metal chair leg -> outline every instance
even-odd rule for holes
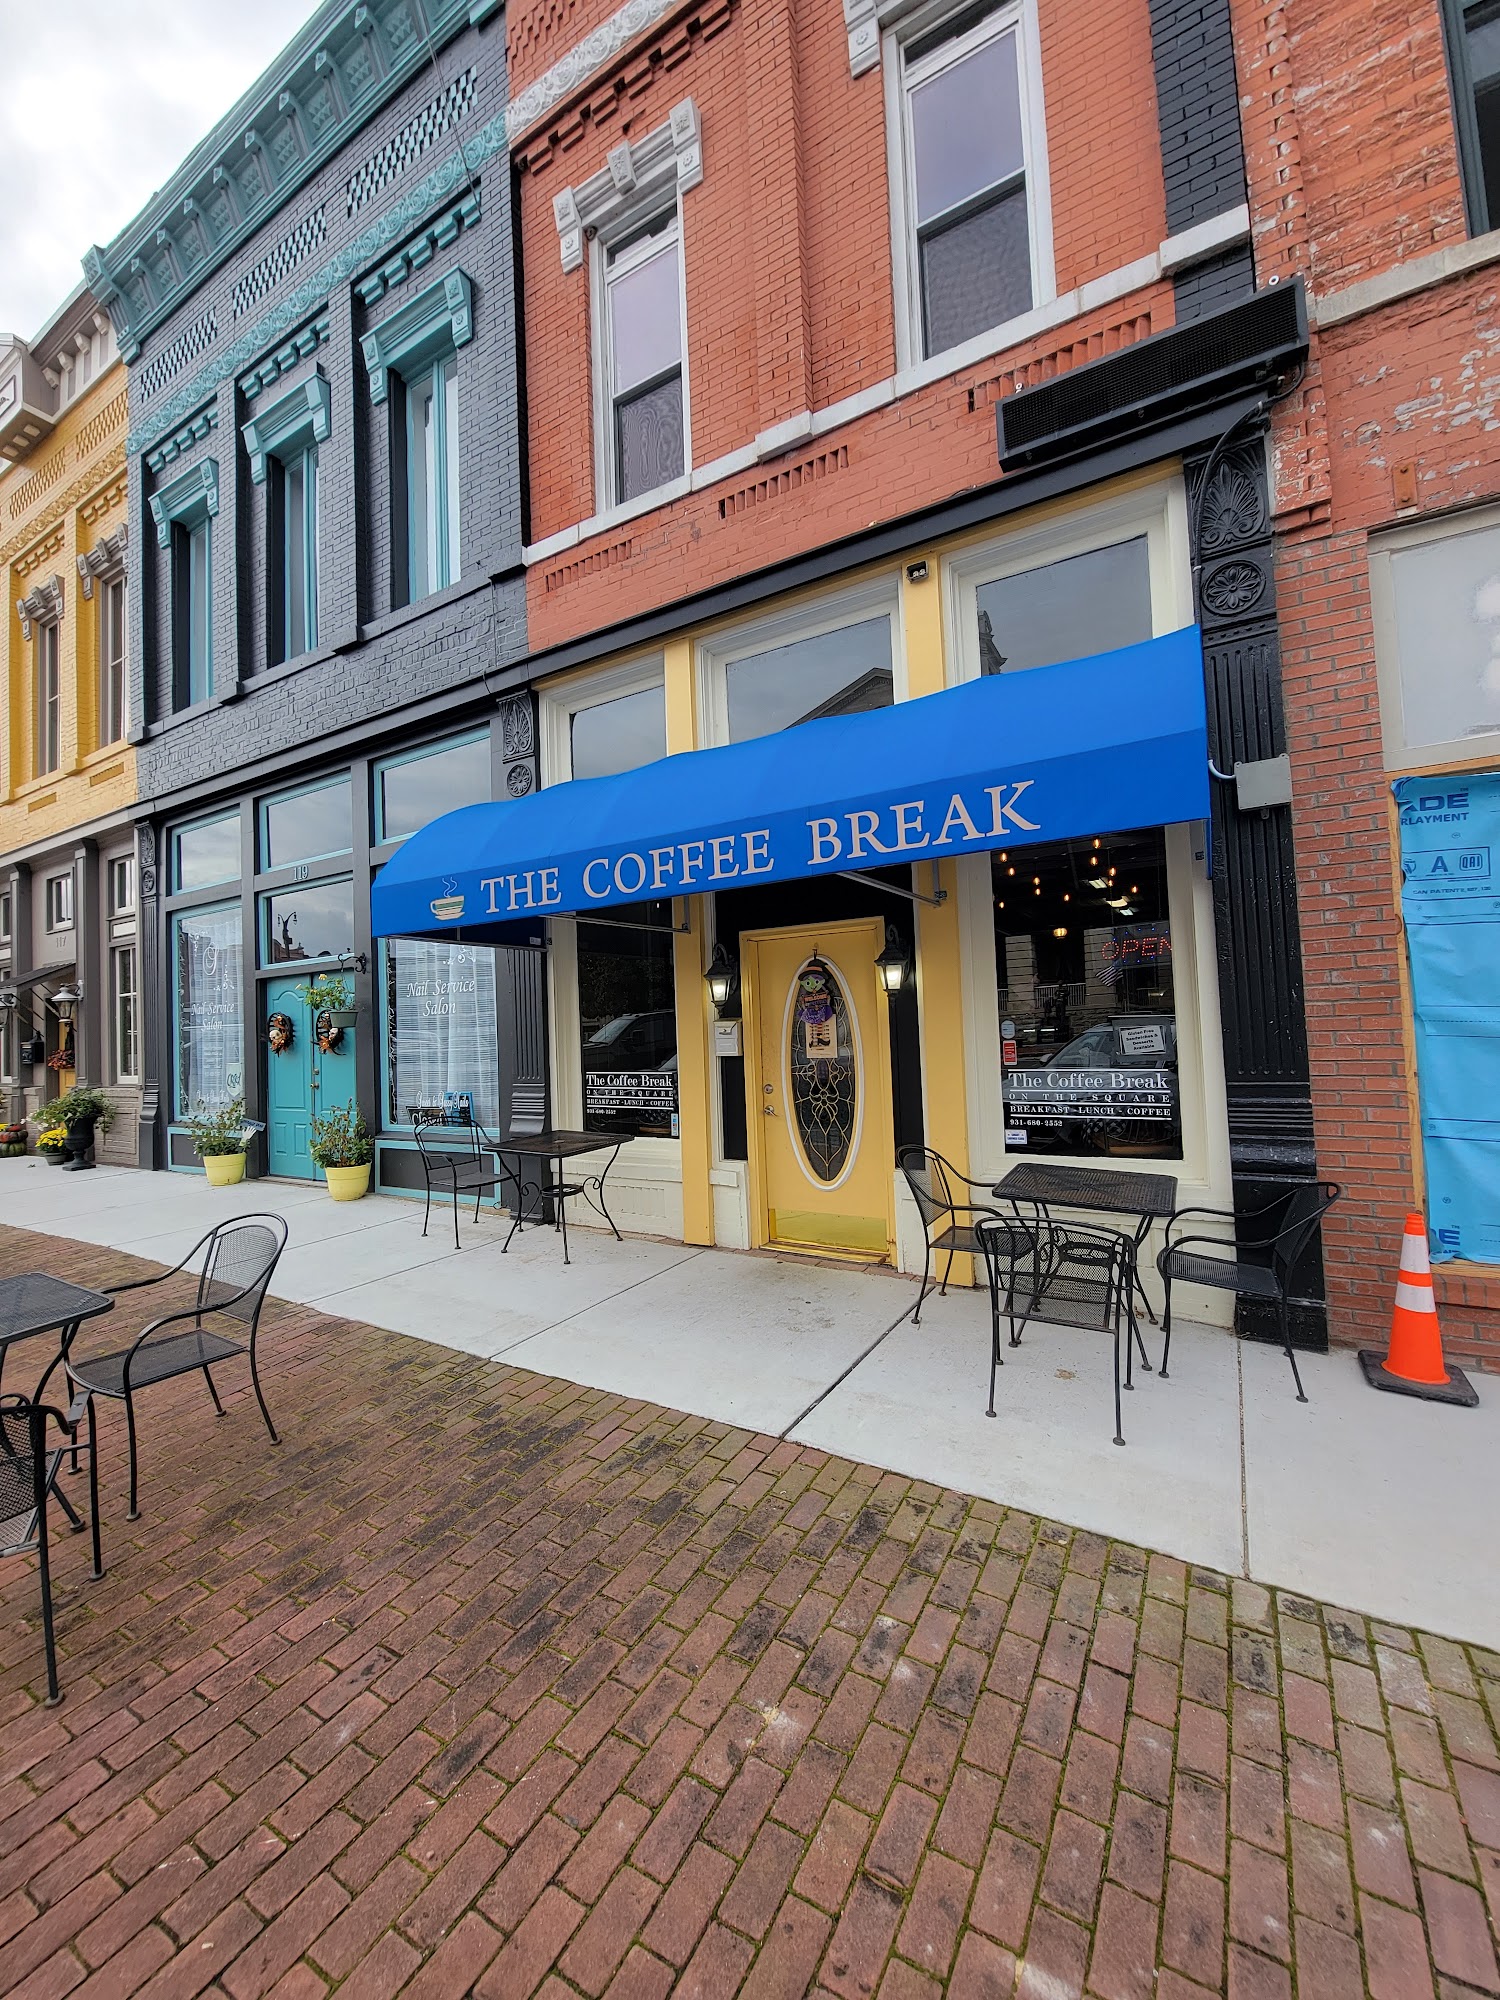
[[[42,1503],[38,1511],[38,1544],[39,1576],[42,1604],[44,1643],[48,1691],[44,1704],[50,1707],[58,1705],[62,1699],[57,1670],[47,1523],[45,1460],[44,1454],[39,1462],[43,1468]],[[36,1442],[44,1447],[45,1435],[42,1429],[34,1433]]]
[[[140,1518],[137,1502],[138,1480],[137,1446],[136,1429],[132,1398],[127,1384],[124,1397],[127,1422],[129,1465],[129,1507],[126,1518],[132,1522]]]
[[[924,1231],[924,1269],[917,1303],[913,1316],[913,1325],[920,1324],[920,1313],[926,1295],[931,1265],[931,1244]]]
[[[1116,1430],[1113,1442],[1118,1446],[1125,1446],[1123,1435],[1120,1362],[1120,1316],[1119,1303],[1117,1299],[1114,1315],[1113,1339],[1114,1357],[1114,1387]]]
[[[260,1383],[257,1357],[252,1343],[249,1355],[252,1384],[261,1412],[273,1445],[279,1445],[281,1441],[272,1420]]]
[[[1169,1270],[1163,1270],[1164,1294],[1164,1310],[1162,1323],[1164,1335],[1163,1355],[1159,1371],[1159,1379],[1168,1379],[1168,1360],[1170,1349],[1172,1327],[1171,1321],[1172,1279]]]
[[[1000,1350],[999,1317],[999,1303],[997,1285],[992,1271],[990,1287],[991,1321],[991,1362],[989,1384],[989,1400],[986,1415],[991,1418],[996,1417],[995,1400],[997,1367],[1004,1364]]]
[[[216,1386],[213,1381],[209,1367],[205,1364],[202,1371],[210,1392],[217,1414],[222,1417],[225,1413]]]
[[[427,1234],[431,1203],[431,1181],[429,1172],[427,1180],[426,1198],[424,1208],[424,1219],[422,1233],[424,1239]]]
[[[1284,1349],[1292,1370],[1296,1387],[1298,1401],[1306,1403],[1308,1399],[1304,1391],[1290,1336],[1290,1324],[1289,1301],[1283,1291],[1280,1301],[1280,1313],[1282,1328]]]
[[[945,1297],[947,1284],[951,1275],[953,1261],[955,1252],[950,1246],[947,1257],[944,1276],[939,1291],[939,1297]]]
[[[562,1189],[561,1165],[559,1163],[559,1173],[558,1190],[555,1197],[561,1231],[565,1266],[569,1263],[566,1214],[566,1197]]]
[[[94,1578],[103,1576],[99,1502],[98,1497],[98,1464],[96,1420],[93,1396],[89,1396],[87,1403],[88,1440],[91,1532]]]

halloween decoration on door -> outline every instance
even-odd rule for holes
[[[267,1038],[269,1046],[273,1053],[280,1054],[292,1047],[295,1039],[295,1025],[291,1015],[278,1011],[270,1014],[267,1021]]]
[[[318,1048],[324,1054],[331,1053],[339,1047],[344,1035],[343,1027],[336,1024],[331,1013],[327,1009],[318,1013],[315,1020],[315,1032]]]
[[[856,1128],[857,1089],[849,1010],[836,974],[815,956],[798,973],[788,1053],[790,1089],[797,1135],[808,1165],[818,1180],[828,1183],[838,1180],[848,1159]]]

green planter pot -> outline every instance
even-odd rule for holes
[[[242,1153],[204,1156],[202,1162],[209,1185],[223,1187],[240,1183],[244,1180],[246,1156]]]
[[[371,1173],[371,1163],[356,1166],[328,1167],[323,1170],[332,1200],[343,1202],[362,1198],[368,1191]]]

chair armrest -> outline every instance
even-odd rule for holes
[[[1201,1245],[1217,1250],[1227,1249],[1234,1251],[1238,1246],[1221,1238],[1203,1234],[1189,1234],[1165,1245],[1159,1254],[1157,1262],[1159,1268],[1163,1259],[1191,1245]],[[1238,1258],[1233,1257],[1220,1261],[1237,1262]]]
[[[199,1239],[176,1265],[152,1277],[122,1282],[118,1284],[100,1288],[107,1295],[114,1296],[124,1292],[148,1287],[162,1282],[166,1279],[183,1271],[215,1233],[211,1230]]]

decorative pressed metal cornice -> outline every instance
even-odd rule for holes
[[[40,623],[54,623],[60,621],[64,610],[64,585],[61,575],[54,573],[51,577],[39,582],[31,592],[16,601],[16,610],[22,626],[23,639],[31,641],[34,626]]]
[[[398,370],[419,358],[429,358],[441,347],[461,348],[473,338],[472,281],[461,269],[454,269],[419,292],[398,311],[364,336],[361,343],[369,376],[372,403],[379,405],[387,399],[390,370]]]
[[[149,504],[156,527],[158,544],[164,548],[170,545],[172,527],[175,522],[196,516],[200,509],[210,516],[217,515],[219,507],[218,465],[216,459],[208,458],[198,462],[150,495]]]
[[[481,216],[481,192],[476,184],[458,202],[409,239],[375,271],[357,281],[355,289],[365,306],[372,306],[391,289],[402,284],[415,272],[425,267],[441,248],[449,246],[465,228],[476,225]]]
[[[331,320],[329,313],[323,312],[303,327],[271,354],[263,357],[256,366],[239,379],[237,386],[241,395],[249,402],[254,400],[285,373],[312,354],[330,338]]]
[[[90,288],[109,313],[124,358],[134,360],[146,336],[355,135],[453,36],[496,11],[498,0],[423,0],[420,17],[413,0],[329,0],[129,226],[107,246],[90,248],[83,261]]]
[[[216,429],[218,424],[218,413],[216,407],[210,406],[199,411],[147,456],[148,469],[157,474],[196,443]]]
[[[618,55],[633,39],[679,7],[682,0],[627,0],[627,4],[579,42],[513,100],[505,115],[508,139],[511,144]]]
[[[331,435],[331,395],[327,379],[319,371],[265,408],[242,427],[242,436],[249,456],[252,481],[260,485],[266,478],[268,456],[280,453],[287,445],[308,438],[324,443]]]
[[[82,594],[85,599],[92,599],[95,580],[124,569],[128,537],[128,523],[122,523],[113,533],[103,536],[87,551],[78,555],[77,562]]]

